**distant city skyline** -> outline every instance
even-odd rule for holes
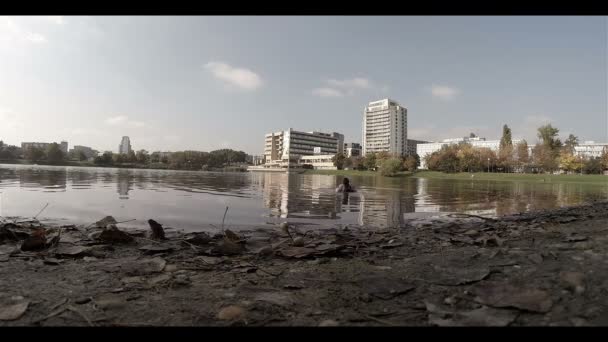
[[[503,123],[513,129],[513,138],[524,138],[535,144],[537,127],[549,122],[560,129],[560,138],[572,133],[584,141],[608,142],[607,19],[601,16],[589,17],[499,17],[241,17],[104,17],[56,16],[14,17],[4,16],[0,18],[0,124],[0,140],[15,146],[27,141],[54,142],[67,141],[72,145],[90,146],[100,151],[115,150],[122,136],[130,136],[135,150],[157,151],[235,149],[254,155],[264,154],[263,134],[289,127],[304,131],[341,132],[347,142],[362,143],[362,110],[369,102],[391,97],[408,109],[408,138],[431,141],[467,136],[471,132],[490,139],[499,139]]]

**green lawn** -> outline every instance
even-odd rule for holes
[[[302,173],[305,174],[315,174],[328,175],[349,176],[381,176],[379,172],[373,171],[349,170],[307,170]],[[395,177],[404,177],[412,175],[410,172],[401,172]]]
[[[509,181],[537,182],[554,183],[568,182],[573,183],[595,183],[604,185],[608,185],[608,176],[602,175],[578,175],[580,174],[564,175],[534,174],[498,173],[445,173],[434,171],[419,171],[414,174],[413,177],[421,178],[444,179],[480,180]]]

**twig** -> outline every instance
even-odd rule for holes
[[[86,320],[89,325],[89,326],[93,326],[92,322],[89,319],[86,315],[79,310],[74,307],[70,305],[70,306],[66,307],[68,308],[66,309],[76,313]]]
[[[372,316],[368,315],[364,316],[368,319],[375,321],[379,323],[391,326],[395,326],[397,324],[392,323],[392,322],[376,318]]]
[[[33,217],[35,219],[48,207],[49,203],[45,203],[47,204]]]
[[[452,217],[461,216],[468,217],[472,217],[481,219],[494,222],[496,219],[484,217],[476,215],[463,213],[456,213],[452,214],[449,214],[445,216]]]
[[[129,222],[136,221],[136,219],[131,219],[129,220],[117,222],[115,223],[117,224]]]
[[[227,205],[225,211],[222,221],[222,231],[224,231],[224,223],[226,216],[227,212],[229,208]]]

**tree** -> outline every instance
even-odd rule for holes
[[[558,160],[555,155],[554,151],[552,150],[550,146],[542,144],[538,144],[540,145],[536,145],[532,151],[533,156],[532,156],[534,163],[539,167],[545,172],[551,172],[556,169],[557,169],[558,165]]]
[[[381,175],[391,177],[396,175],[401,169],[401,160],[397,158],[388,158],[390,159],[385,159],[380,162],[379,170]]]
[[[142,164],[146,164],[150,161],[150,157],[147,151],[142,149],[143,150],[139,150],[136,154],[136,159],[137,163]]]
[[[525,168],[529,162],[530,161],[528,149],[528,145],[526,141],[527,140],[522,140],[521,142],[517,144],[516,149],[517,159],[517,163],[521,168]]]
[[[409,156],[405,159],[404,164],[404,166],[405,170],[412,172],[413,172],[417,169],[418,163],[417,158],[416,160],[415,156]]]
[[[366,169],[370,170],[374,170],[376,167],[376,154],[374,153],[368,153],[365,157],[364,165]]]
[[[26,149],[25,154],[25,159],[26,159],[32,162],[37,162],[44,159],[45,157],[45,153],[42,149],[35,147],[30,147]]]
[[[579,161],[579,159],[577,158],[571,153],[566,149],[563,149],[560,153],[559,162],[560,168],[568,172],[572,172],[575,171],[580,168]]]
[[[550,124],[548,124],[538,128],[538,132],[537,134],[538,138],[542,141],[543,145],[547,146],[551,149],[555,149],[557,147],[559,139],[556,138],[559,132],[559,129],[555,128]]]
[[[125,159],[124,162],[133,163],[135,163],[137,160],[135,152],[132,150],[130,150],[128,154],[127,154]]]
[[[363,157],[357,156],[353,156],[347,159],[351,161],[351,167],[356,170],[360,170],[365,169],[365,165],[364,164],[365,160]]]
[[[512,146],[512,140],[511,129],[505,124],[503,127],[503,131],[501,141],[500,139],[500,144],[499,149],[503,149],[509,146]]]
[[[574,136],[573,134],[569,134],[568,138],[564,141],[564,147],[569,153],[573,154],[575,151],[574,147],[578,145],[579,143],[578,137]]]
[[[94,162],[94,164],[99,165],[107,166],[112,165],[114,160],[113,157],[113,153],[111,152],[105,152],[100,156],[95,157]]]
[[[478,136],[476,134],[471,132],[469,136],[471,138],[475,138]]]
[[[586,161],[583,167],[583,171],[587,174],[601,174],[602,172],[602,168],[601,159],[597,157],[593,158],[591,158]]]
[[[332,159],[334,166],[336,166],[338,170],[342,170],[344,168],[345,160],[346,159],[343,153],[337,153]]]
[[[602,167],[604,170],[608,170],[608,149],[606,148],[604,148],[601,158],[601,163]]]
[[[59,144],[55,143],[51,143],[48,147],[46,152],[47,156],[47,161],[52,164],[61,162],[64,158],[65,156],[63,152],[60,148]]]

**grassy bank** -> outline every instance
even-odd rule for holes
[[[372,176],[376,177],[376,176],[380,177],[381,176],[379,172],[375,171],[350,170],[307,170],[302,173],[305,174],[318,174],[325,175],[350,176]],[[399,172],[396,177],[406,177],[412,174],[409,172]]]
[[[593,183],[605,185],[608,185],[608,176],[602,175],[578,175],[580,174],[564,175],[534,174],[498,173],[446,173],[434,171],[419,171],[412,176],[418,178],[441,179],[470,180],[512,181],[525,182],[566,183]]]

